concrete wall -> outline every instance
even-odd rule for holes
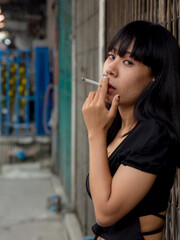
[[[86,177],[88,173],[88,151],[87,132],[85,128],[81,111],[83,103],[87,96],[90,91],[95,89],[95,87],[84,84],[81,80],[82,76],[90,78],[98,81],[98,75],[99,77],[98,68],[98,52],[99,44],[98,40],[99,28],[99,1],[95,0],[87,1],[81,0],[73,1],[73,32],[72,36],[73,52],[73,78],[72,76],[73,84],[73,91],[75,103],[73,105],[73,116],[72,121],[74,125],[72,131],[76,131],[72,135],[74,139],[73,142],[74,146],[72,146],[74,150],[73,152],[74,170],[73,174],[74,186],[74,194],[73,198],[74,202],[74,207],[82,229],[84,235],[92,234],[91,230],[91,226],[95,221],[93,212],[92,203],[87,194],[85,187],[85,183]]]
[[[84,101],[90,91],[97,88],[81,82],[81,77],[85,77],[99,81],[98,80],[100,73],[99,68],[101,64],[99,60],[104,60],[101,54],[104,50],[99,43],[99,35],[102,29],[100,24],[102,9],[98,6],[103,1],[106,5],[106,11],[104,11],[106,23],[104,41],[107,46],[110,40],[117,30],[125,24],[133,20],[143,19],[161,23],[174,33],[180,39],[179,34],[179,30],[177,34],[177,19],[178,13],[174,10],[179,9],[180,3],[174,0],[169,10],[168,1],[161,0],[155,1],[151,0],[147,2],[140,0],[139,1],[135,0],[113,0],[92,0],[88,1],[82,0],[72,0],[72,34],[71,38],[72,42],[72,119],[71,123],[72,135],[71,149],[72,171],[72,204],[81,226],[84,235],[92,235],[91,226],[95,220],[92,203],[87,194],[85,187],[85,183],[88,170],[88,145],[87,132],[84,124],[81,110]],[[175,193],[173,199],[178,199],[179,193],[176,189],[179,189],[179,178],[175,178],[178,180],[173,189]],[[175,218],[170,219],[170,213],[166,221],[172,221],[173,229],[177,229]],[[171,224],[167,222],[166,233],[167,240],[171,238],[167,237],[172,234],[169,228]],[[174,210],[175,206],[170,212],[176,212],[179,219],[179,212]],[[171,24],[172,16],[174,20]],[[177,230],[173,235],[177,235]],[[169,22],[165,21],[167,18]]]

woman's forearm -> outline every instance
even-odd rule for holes
[[[107,150],[106,138],[106,134],[103,132],[89,137],[89,158],[90,170],[89,168],[90,185],[91,193],[95,209],[99,209],[99,210],[104,208],[110,196],[111,192],[112,177],[110,173],[108,161]]]
[[[111,193],[112,178],[110,173],[107,154],[107,143],[106,145],[107,132],[113,121],[116,115],[118,109],[119,103],[119,95],[114,96],[111,106],[109,110],[105,107],[109,81],[109,77],[103,77],[101,83],[101,84],[96,92],[90,92],[83,106],[82,110],[85,123],[88,131],[89,143],[89,156],[90,168],[89,172],[90,184],[90,188],[95,210],[96,219],[102,219],[106,213],[106,208],[109,202],[107,201],[110,199]]]

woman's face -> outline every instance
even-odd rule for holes
[[[110,104],[112,102],[113,98],[116,94],[120,94],[120,106],[134,106],[138,98],[145,89],[151,84],[153,80],[153,76],[149,67],[140,62],[136,61],[130,57],[133,45],[131,44],[124,56],[120,57],[117,53],[116,49],[108,53],[108,57],[105,62],[103,69],[103,73],[108,75],[109,79],[109,85],[107,93],[107,100]]]

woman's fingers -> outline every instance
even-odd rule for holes
[[[100,104],[105,105],[106,98],[108,86],[109,77],[108,79],[107,75],[103,75],[101,81],[100,85],[97,90],[98,91],[94,91],[90,92],[83,106],[83,110],[84,109],[89,106],[92,105],[97,105],[95,104],[102,105]]]
[[[101,89],[101,85],[102,86],[100,82],[100,85],[97,90],[93,100],[93,103],[99,102],[98,101]]]
[[[96,91],[91,91],[89,94],[88,99],[91,103],[93,101],[96,94]]]
[[[96,95],[96,91],[91,91],[88,96],[83,105],[83,108],[81,109],[84,109],[91,104],[94,99],[95,95]]]
[[[120,97],[119,95],[116,95],[113,99],[111,107],[109,111],[109,117],[113,119],[114,119],[115,115],[116,115],[117,111],[119,105]]]
[[[99,102],[99,98],[101,94],[102,88],[104,84],[103,81],[104,83],[104,78],[108,78],[106,74],[103,74],[101,80],[100,84],[97,90],[94,98],[93,103],[95,103]]]
[[[106,76],[104,76],[101,81],[101,83],[102,85],[100,90],[98,102],[101,104],[105,104],[107,94],[108,86],[109,78]]]

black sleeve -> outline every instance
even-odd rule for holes
[[[165,125],[158,121],[154,120],[147,120],[140,123],[139,124],[136,129],[131,135],[126,143],[126,146],[123,159],[122,158],[121,164],[133,167],[143,171],[155,174],[159,173],[165,169],[167,169],[170,164],[171,158],[171,153],[170,149],[171,143],[171,139],[168,130]]]

